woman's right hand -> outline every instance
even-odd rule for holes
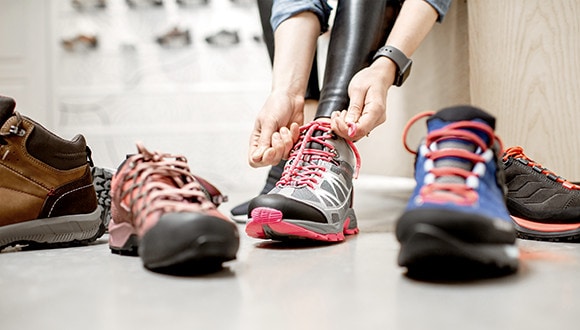
[[[300,96],[290,95],[285,92],[272,91],[259,113],[255,121],[255,125],[250,137],[249,156],[249,164],[253,167],[259,167],[278,164],[280,160],[287,158],[293,146],[297,141],[300,133],[299,128],[303,123],[304,97]]]

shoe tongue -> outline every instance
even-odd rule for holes
[[[1,96],[0,97],[0,126],[2,126],[13,114],[15,107],[15,102],[12,98]]]
[[[494,131],[495,127],[495,118],[486,112],[481,109],[467,105],[462,106],[457,106],[445,108],[441,110],[436,113],[427,121],[430,129],[432,125],[436,125],[435,123],[431,124],[430,122],[438,119],[443,122],[447,122],[444,126],[452,122],[463,121],[470,121],[477,120],[485,123],[490,126]],[[442,127],[433,127],[436,129]]]
[[[495,128],[495,118],[482,110],[471,106],[458,106],[442,109],[427,120],[428,131],[431,132],[438,129],[442,129],[455,122],[462,121],[475,121],[486,124],[493,129]],[[437,142],[437,150],[450,149],[462,149],[473,153],[477,150],[477,145],[461,139],[448,139]],[[470,161],[455,157],[443,157],[433,163],[436,168],[445,167],[450,167],[461,168],[468,171],[472,170],[474,165]],[[460,177],[451,175],[437,178],[437,182],[446,183],[463,183],[464,179]],[[488,134],[480,130],[471,128],[465,128],[479,137],[487,144],[490,143]]]
[[[495,118],[481,109],[470,106],[457,106],[453,107],[445,108],[436,113],[427,120],[428,131],[431,132],[438,129],[441,129],[453,123],[461,121],[470,121],[479,122],[488,125],[493,131],[495,128]],[[475,134],[487,144],[490,143],[488,134],[485,132],[477,129],[469,128],[465,129]],[[454,141],[457,143],[470,144],[464,141]],[[447,140],[448,142],[452,142],[454,140]]]
[[[474,164],[469,161],[454,157],[445,157],[434,161],[434,168],[449,167],[460,168],[470,172],[473,168]],[[475,144],[467,143],[463,143],[455,141],[444,141],[439,143],[438,144],[438,149],[441,150],[450,148],[457,149],[462,149],[466,150],[470,152],[474,152],[476,148]],[[442,183],[464,183],[464,179],[461,177],[449,175],[450,176],[443,176],[439,177],[436,181]]]
[[[324,145],[320,144],[322,143],[314,142],[315,141],[307,143],[307,144],[306,148],[313,149],[322,150],[324,149]],[[312,137],[317,137],[321,136],[325,134],[325,132],[321,130],[315,130],[312,135]]]

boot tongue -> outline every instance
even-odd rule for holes
[[[3,96],[0,95],[0,126],[2,126],[13,114],[13,112],[15,108],[15,101],[11,98]]]

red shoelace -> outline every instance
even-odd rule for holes
[[[501,144],[501,140],[496,136],[491,128],[487,124],[471,121],[458,121],[450,124],[440,129],[434,130],[427,135],[425,144],[428,149],[425,153],[425,157],[430,161],[426,169],[428,174],[420,193],[421,198],[425,201],[446,203],[451,201],[458,204],[469,205],[477,201],[478,195],[475,189],[479,183],[479,177],[484,174],[483,170],[478,164],[483,164],[490,160],[485,158],[493,157],[493,153],[490,148],[496,140]],[[447,148],[439,150],[433,145],[448,140],[461,140],[475,145],[479,149],[477,153],[457,148]],[[443,158],[454,158],[471,162],[473,166],[471,171],[456,167],[446,166],[437,168],[433,166],[434,162]],[[429,111],[414,116],[405,126],[403,134],[403,142],[405,149],[414,154],[418,153],[409,147],[406,140],[407,135],[411,126],[422,118],[432,116],[435,112]],[[437,182],[437,179],[443,177],[460,177],[463,183]],[[481,131],[487,135],[489,143],[487,143],[476,134],[468,130]]]

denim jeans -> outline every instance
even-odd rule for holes
[[[274,31],[285,20],[299,13],[309,11],[317,15],[321,24],[321,34],[327,31],[329,27],[329,18],[332,8],[327,2],[326,0],[274,0],[272,9],[271,24]],[[438,21],[441,22],[449,8],[451,0],[424,0],[432,6],[439,14]],[[363,1],[373,1],[371,0],[360,0]]]

